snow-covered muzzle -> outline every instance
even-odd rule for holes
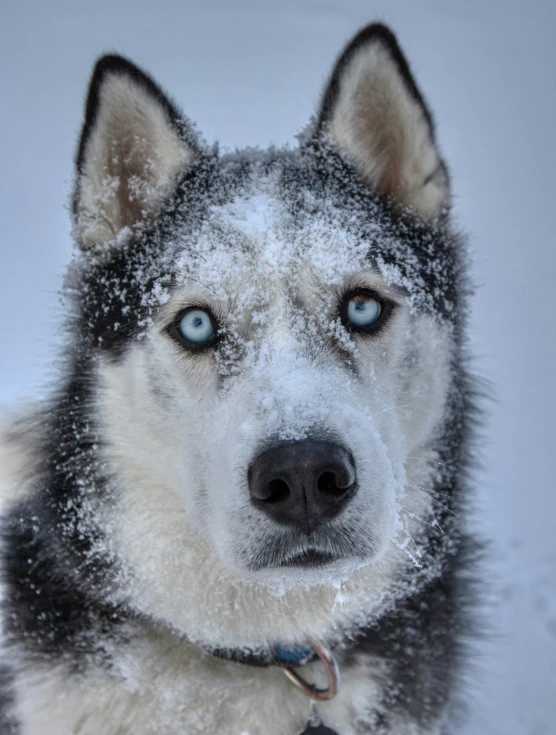
[[[393,458],[388,456],[382,435],[388,437],[392,448],[395,431],[388,421],[376,421],[366,413],[365,406],[373,413],[384,410],[384,397],[371,404],[368,395],[370,384],[355,374],[350,359],[325,344],[308,347],[287,328],[292,316],[301,324],[305,320],[300,310],[276,308],[274,325],[271,314],[255,349],[254,366],[240,366],[239,376],[228,378],[226,386],[213,402],[207,395],[208,412],[204,420],[199,414],[195,423],[201,426],[199,460],[206,486],[206,499],[188,500],[197,505],[199,521],[223,559],[240,568],[259,571],[266,576],[293,557],[311,551],[330,556],[334,566],[339,567],[373,559],[383,550],[393,528],[395,488],[401,481],[400,447],[396,441]],[[302,524],[278,523],[262,504],[254,504],[248,483],[248,469],[270,443],[278,449],[288,442],[322,442],[324,437],[327,446],[344,448],[353,456],[355,476],[348,485],[357,484],[357,491],[334,518],[315,524],[310,530]],[[295,489],[291,486],[289,499],[269,498],[270,508],[292,501]],[[323,457],[322,474],[326,471],[330,458]],[[306,487],[306,504],[312,502]],[[307,510],[308,522],[312,514],[310,506]]]
[[[326,633],[366,621],[401,581],[402,570],[423,567],[418,530],[434,520],[428,490],[435,465],[431,443],[442,422],[449,385],[450,331],[446,323],[415,307],[415,295],[396,269],[369,255],[369,244],[342,227],[341,217],[333,227],[330,216],[293,219],[280,198],[274,195],[272,178],[225,204],[212,206],[194,240],[177,230],[172,241],[174,281],[160,279],[152,288],[159,305],[153,318],[119,361],[102,360],[99,417],[105,441],[105,458],[114,479],[116,511],[111,505],[100,520],[121,570],[121,594],[142,612],[163,618],[192,638],[214,645],[260,645],[270,640],[295,640]],[[316,479],[331,470],[333,494],[350,493],[334,512],[312,513],[310,492],[299,483],[306,507],[303,522],[291,523],[258,501],[248,478],[254,464],[268,448],[318,445],[324,453],[312,476]],[[373,294],[388,315],[373,334],[352,330],[343,317],[343,303],[353,293]],[[176,336],[176,324],[193,309],[201,315],[199,323],[206,347]],[[341,471],[327,466],[326,447],[333,447],[350,478],[342,487]],[[296,494],[295,467],[288,466],[285,494]],[[281,467],[262,484],[284,479]],[[284,503],[284,484],[270,500]]]
[[[342,692],[318,708],[327,725],[304,731],[433,734],[443,730],[470,622],[476,544],[466,530],[467,475],[472,458],[475,390],[464,359],[468,285],[465,244],[450,224],[450,178],[436,141],[434,122],[392,32],[378,23],[359,31],[337,60],[315,116],[293,147],[221,152],[201,139],[195,128],[151,78],[122,56],[106,55],[97,60],[91,79],[78,149],[72,210],[77,252],[63,287],[71,338],[55,393],[2,430],[3,486],[10,492],[2,522],[3,641],[6,654],[0,666],[0,720],[26,733],[223,733],[295,733],[306,723],[309,709],[277,666],[255,668],[230,662],[298,661],[313,640],[333,651],[342,674]],[[320,688],[326,679],[321,662],[307,662],[302,678]]]

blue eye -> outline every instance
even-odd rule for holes
[[[186,311],[179,316],[176,323],[176,327],[180,335],[185,341],[193,346],[201,346],[209,342],[215,335],[215,329],[212,318],[207,311],[199,308],[194,308]]]
[[[347,308],[345,315],[347,324],[355,327],[366,328],[376,323],[380,316],[382,311],[382,306],[380,302],[370,294],[363,292],[359,292],[351,296],[347,302]]]

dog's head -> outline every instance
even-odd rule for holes
[[[339,623],[359,621],[386,598],[407,565],[420,564],[420,531],[431,522],[429,488],[450,394],[459,260],[447,226],[448,178],[436,145],[431,117],[392,35],[381,26],[369,26],[354,39],[336,63],[318,115],[293,150],[219,154],[203,145],[190,125],[152,81],[130,63],[116,56],[101,58],[92,78],[80,148],[74,207],[76,236],[83,252],[70,283],[79,300],[79,364],[96,374],[95,418],[108,494],[92,515],[122,573],[120,593],[141,612],[161,618],[193,638],[217,645],[256,645],[271,640],[300,640],[307,634],[329,634]]]

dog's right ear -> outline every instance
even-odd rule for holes
[[[133,228],[153,218],[173,190],[179,175],[192,163],[198,151],[196,137],[174,105],[153,80],[125,58],[107,54],[99,59],[93,71],[87,98],[84,123],[76,159],[77,177],[73,203],[73,212],[78,244],[82,249],[115,240],[123,228]]]

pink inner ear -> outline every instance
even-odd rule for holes
[[[97,64],[90,87],[86,110],[86,117],[78,154],[78,178],[74,202],[74,211],[79,244],[83,248],[117,239],[120,232],[156,215],[161,204],[165,200],[178,176],[194,159],[196,151],[192,135],[188,138],[186,125],[177,111],[151,79],[125,59],[109,56],[101,59]]]
[[[369,31],[369,37],[357,45],[357,38],[348,46],[332,76],[331,84],[335,92],[325,118],[321,115],[322,130],[347,154],[368,186],[401,207],[412,207],[421,217],[434,218],[442,214],[449,202],[449,185],[446,170],[435,142],[432,120],[398,47],[394,39],[392,48],[380,34],[377,38]]]

